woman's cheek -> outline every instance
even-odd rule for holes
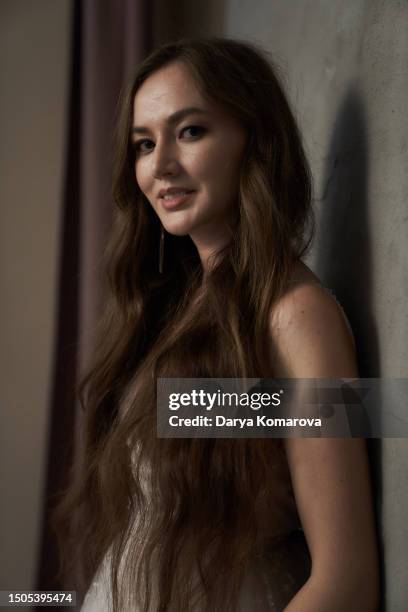
[[[145,175],[139,168],[139,170],[135,172],[136,181],[139,188],[142,193],[149,199],[148,186]]]

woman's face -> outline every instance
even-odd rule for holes
[[[180,62],[173,62],[149,76],[136,93],[134,101],[132,140],[135,147],[135,174],[138,185],[156,212],[166,230],[173,235],[190,235],[195,243],[202,258],[224,245],[229,238],[227,226],[234,216],[234,211],[238,206],[238,191],[240,167],[245,148],[246,133],[239,123],[215,104],[204,99],[196,87],[187,67]],[[169,189],[193,191],[188,197],[170,200],[164,199],[160,192]]]

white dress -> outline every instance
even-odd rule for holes
[[[260,542],[262,543],[262,553],[252,561],[241,588],[237,612],[280,612],[309,577],[311,565],[309,552],[299,519],[286,458],[282,447],[276,467],[273,494],[260,500],[257,506],[257,515],[259,519]],[[109,580],[109,553],[107,553],[89,588],[80,612],[112,612],[112,604]],[[140,608],[129,605],[122,612],[139,612]]]
[[[308,578],[310,571],[310,558],[302,531],[298,529],[289,534],[267,552],[263,558],[254,562],[243,583],[240,593],[237,612],[281,612]],[[112,612],[112,606],[108,574],[107,556],[90,586],[82,605],[81,612]],[[140,609],[128,606],[123,612],[139,612]]]

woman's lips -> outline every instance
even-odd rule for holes
[[[165,199],[163,196],[161,199],[163,207],[167,210],[169,210],[173,209],[186,202],[190,196],[192,196],[195,192],[196,191],[191,191],[183,195],[175,196],[170,199]]]

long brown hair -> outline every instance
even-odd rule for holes
[[[274,485],[271,469],[276,448],[272,440],[228,439],[161,439],[156,437],[156,377],[270,377],[272,364],[268,361],[268,328],[272,306],[285,289],[294,262],[308,250],[313,234],[310,172],[295,119],[287,101],[278,68],[263,49],[240,40],[214,38],[182,39],[158,48],[142,62],[130,87],[122,96],[117,127],[117,145],[113,192],[116,205],[111,237],[105,253],[108,296],[91,367],[78,389],[83,411],[83,445],[80,468],[73,471],[71,482],[54,513],[54,525],[61,537],[62,565],[81,563],[85,589],[108,551],[114,611],[128,609],[123,602],[135,597],[143,610],[190,610],[198,597],[206,610],[233,610],[243,576],[258,539],[255,500]],[[237,207],[237,229],[204,280],[199,256],[190,238],[166,235],[164,274],[158,272],[159,219],[137,184],[130,135],[133,99],[139,87],[153,72],[175,60],[187,66],[200,92],[232,114],[247,130],[248,142],[241,169]],[[119,410],[126,394],[126,410]]]

